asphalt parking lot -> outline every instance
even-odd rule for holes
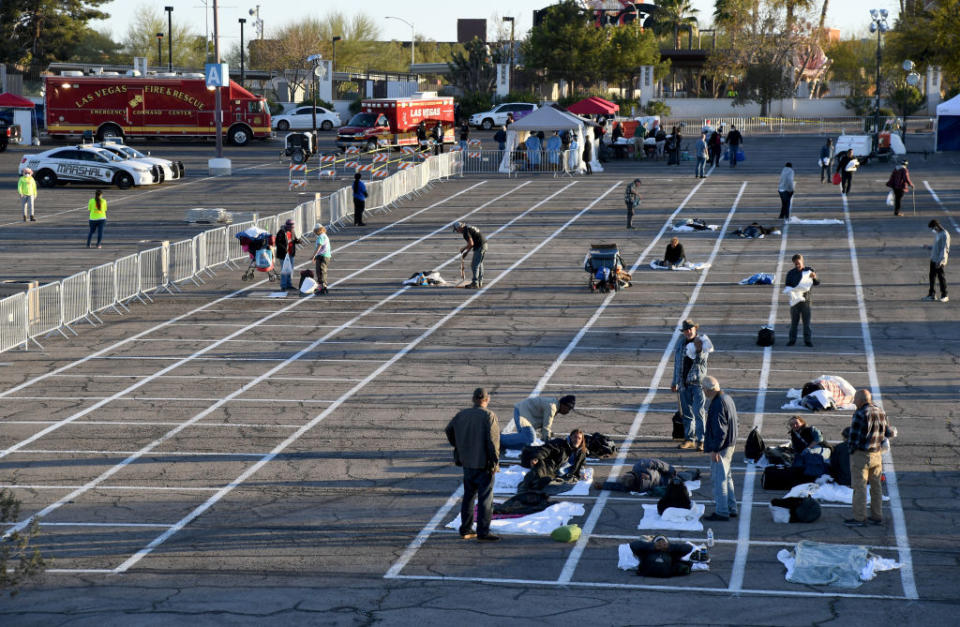
[[[241,283],[239,272],[224,269],[202,286],[160,298],[68,340],[49,339],[44,350],[0,353],[0,483],[22,499],[24,516],[43,513],[38,547],[53,560],[45,581],[0,604],[0,616],[17,625],[155,623],[230,624],[527,624],[531,623],[779,625],[950,622],[957,603],[957,390],[960,332],[954,303],[926,303],[928,220],[936,216],[956,237],[960,179],[953,156],[911,156],[917,214],[895,219],[884,203],[889,166],[872,164],[858,172],[846,201],[833,185],[820,185],[814,165],[821,138],[747,138],[747,162],[695,179],[690,164],[615,162],[593,177],[461,178],[438,184],[421,197],[335,234],[330,296],[270,298],[271,285]],[[511,535],[489,546],[464,541],[444,526],[457,514],[459,474],[441,430],[478,384],[490,388],[502,425],[514,403],[532,393],[577,395],[577,410],[554,423],[560,433],[575,427],[610,434],[621,447],[618,457],[591,464],[598,481],[647,456],[706,471],[694,498],[712,511],[707,455],[678,451],[669,436],[676,398],[668,391],[674,329],[690,316],[717,344],[709,368],[738,403],[741,439],[756,425],[770,444],[786,438],[785,392],[821,374],[836,374],[879,395],[899,433],[887,461],[885,525],[852,530],[841,525],[850,508],[827,504],[819,521],[808,525],[773,524],[766,503],[782,493],[765,492],[737,449],[734,477],[742,516],[711,527],[718,538],[708,573],[657,581],[617,569],[617,546],[635,537],[646,498],[591,490],[588,496],[561,498],[584,506],[582,541],[567,546],[544,537]],[[87,187],[40,190],[36,223],[22,223],[13,201],[0,222],[0,254],[5,278],[52,280],[166,239],[194,235],[201,226],[183,224],[183,210],[195,206],[275,213],[340,185],[314,181],[306,192],[290,191],[273,142],[228,150],[236,175],[212,180],[204,175],[212,144],[150,144],[152,154],[183,159],[187,179],[153,188],[106,191],[110,206],[103,250],[85,249]],[[789,584],[775,553],[803,539],[864,546],[903,565],[851,591]],[[814,348],[784,346],[790,308],[776,286],[741,286],[737,282],[759,271],[783,276],[794,252],[801,252],[823,282],[814,292]],[[475,225],[491,237],[484,289],[403,288],[400,281],[425,268],[457,281],[459,237],[446,226],[456,219]],[[634,287],[611,295],[590,294],[581,263],[590,243],[614,241],[634,271]],[[732,231],[753,221],[776,224],[778,170],[787,159],[798,165],[794,216],[840,223],[785,226],[780,237],[740,240]],[[690,216],[718,226],[716,231],[679,234],[690,260],[711,264],[700,272],[653,271],[677,220]],[[635,232],[624,230],[623,184],[639,175],[644,197]],[[850,411],[810,415],[830,441],[838,441]],[[0,155],[4,184],[14,193],[19,148]],[[768,350],[755,345],[757,329],[768,321],[776,326],[777,344]]]

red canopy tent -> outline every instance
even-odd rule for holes
[[[595,96],[591,96],[574,104],[567,108],[568,111],[580,115],[613,115],[619,111],[619,105]]]
[[[24,108],[33,109],[35,105],[32,101],[14,94],[8,93],[4,93],[0,94],[0,108]]]

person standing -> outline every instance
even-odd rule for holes
[[[505,448],[520,449],[533,443],[539,429],[541,441],[548,442],[551,438],[553,421],[557,413],[565,415],[574,409],[576,398],[572,395],[566,395],[560,398],[541,396],[531,396],[514,405],[514,413],[513,417],[516,433],[500,434],[500,445]]]
[[[827,138],[825,144],[820,151],[819,163],[821,167],[820,172],[820,181],[822,185],[830,176],[831,165],[834,155],[834,150],[831,139]]]
[[[731,125],[729,133],[727,135],[726,141],[729,148],[729,158],[731,167],[735,167],[737,162],[737,154],[743,142],[742,134],[736,129],[735,125]]]
[[[785,220],[789,220],[793,194],[795,189],[795,175],[791,162],[787,162],[781,172],[778,186],[778,190],[781,201],[781,208],[779,218]]]
[[[26,167],[18,181],[18,192],[22,207],[23,217],[23,221],[36,221],[34,213],[35,207],[35,199],[37,195],[37,186],[34,178],[32,169]]]
[[[332,256],[332,246],[323,224],[317,223],[314,227],[313,231],[316,236],[314,257],[317,281],[319,286],[318,292],[322,295],[326,295],[329,291],[327,287],[327,272],[329,263]]]
[[[95,191],[95,196],[88,201],[89,225],[89,229],[86,246],[90,249],[92,234],[97,232],[97,240],[96,247],[100,250],[102,240],[103,230],[106,222],[107,202],[102,196],[102,190],[99,189]]]
[[[301,241],[296,235],[294,231],[294,220],[288,219],[277,233],[275,238],[276,242],[276,258],[281,268],[281,281],[280,290],[292,289],[292,269],[295,265],[295,259],[296,247]],[[290,274],[282,271],[287,256],[290,260],[291,270]]]
[[[587,175],[592,175],[592,168],[591,164],[592,156],[592,146],[589,134],[584,134],[584,145],[582,155],[582,159],[585,166]]]
[[[931,250],[929,277],[929,293],[923,300],[932,301],[937,300],[935,296],[935,280],[939,281],[941,298],[939,300],[944,303],[949,302],[947,291],[947,285],[945,277],[945,268],[949,257],[950,241],[950,235],[939,223],[935,218],[928,223],[928,227],[932,229],[935,237]]]
[[[837,160],[837,173],[841,173],[841,192],[845,195],[849,193],[852,182],[853,173],[856,168],[857,162],[854,156],[853,149],[849,149]]]
[[[896,166],[892,172],[886,184],[886,186],[891,188],[894,196],[894,216],[903,216],[901,209],[901,202],[904,194],[908,187],[913,188],[914,186],[910,177],[908,167],[909,162],[905,160],[902,164]]]
[[[795,346],[799,322],[802,317],[803,323],[804,344],[812,348],[812,332],[810,326],[812,300],[810,294],[812,287],[820,284],[814,268],[804,266],[804,259],[802,255],[796,254],[791,258],[794,266],[785,276],[785,286],[791,288],[789,295],[791,307],[791,324],[787,346]]]
[[[722,135],[723,131],[721,126],[710,135],[709,144],[709,155],[708,164],[718,168],[722,149],[722,143],[723,139]]]
[[[472,262],[471,260],[472,282],[466,287],[469,289],[478,289],[483,287],[483,263],[487,249],[487,244],[485,239],[478,229],[463,222],[456,222],[453,227],[454,231],[461,234],[466,242],[466,245],[459,250],[460,257],[465,259],[468,252],[473,251]]]
[[[877,525],[882,524],[882,450],[884,439],[896,436],[896,430],[890,427],[885,412],[872,401],[872,393],[866,389],[856,391],[854,403],[858,408],[854,414],[847,438],[850,454],[851,486],[853,490],[852,507],[852,517],[843,521],[846,526],[855,527],[865,527],[867,522]],[[870,492],[870,515],[868,519],[866,509],[866,497],[868,484]]]
[[[727,521],[738,516],[738,510],[731,468],[738,431],[738,417],[736,407],[732,398],[721,390],[718,381],[713,377],[706,377],[703,381],[703,390],[710,403],[707,419],[704,451],[710,453],[710,466],[716,510],[710,515],[703,518],[707,521]]]
[[[356,172],[352,186],[354,206],[354,226],[366,226],[363,219],[365,208],[365,203],[368,195],[366,186],[362,179],[361,173]]]
[[[421,150],[425,150],[427,146],[427,131],[426,124],[425,120],[421,120],[417,127],[416,132],[418,143]]]
[[[473,407],[459,411],[445,428],[445,434],[454,451],[454,464],[463,467],[463,492],[459,533],[462,539],[476,538],[480,541],[499,541],[499,537],[490,533],[490,524],[492,516],[494,476],[498,470],[499,454],[499,426],[497,416],[487,408],[490,400],[489,393],[483,388],[477,388],[473,394]],[[475,500],[477,504],[476,531],[473,530]]]
[[[704,441],[705,403],[702,382],[706,376],[708,355],[712,350],[712,344],[706,335],[698,335],[698,326],[691,318],[682,322],[683,339],[677,343],[674,355],[674,367],[671,391],[679,393],[681,412],[683,417],[685,438],[678,448],[688,450],[694,449],[704,451]]]
[[[469,134],[469,125],[467,122],[463,122],[460,127],[459,134],[459,142],[460,150],[464,153],[466,153],[468,144]]]
[[[432,131],[432,137],[435,143],[434,148],[434,154],[437,155],[443,154],[444,150],[444,130],[441,122],[438,120]]]
[[[496,132],[493,137],[493,139],[498,145],[498,150],[502,152],[505,150],[507,137],[506,125],[502,125]]]
[[[682,137],[679,126],[674,126],[672,133],[671,138],[668,138],[668,146],[669,154],[668,165],[680,165],[680,157],[682,141]]]
[[[627,229],[634,229],[633,222],[634,212],[638,207],[641,199],[640,194],[641,179],[637,178],[626,187],[624,198],[627,210]]]
[[[704,131],[701,135],[700,139],[696,142],[695,147],[696,162],[695,173],[695,178],[705,178],[705,166],[709,156],[706,131]]]

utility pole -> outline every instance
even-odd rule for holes
[[[216,158],[220,160],[223,156],[222,125],[222,87],[215,87],[215,114],[216,136]],[[218,13],[218,0],[213,0],[214,38],[214,49],[215,63],[220,65],[221,61],[219,40]]]
[[[238,21],[240,25],[240,85],[245,87],[245,76],[244,53],[244,24],[248,21],[244,18],[239,18]]]
[[[168,43],[168,72],[172,72],[172,13],[175,7],[171,6],[165,6],[165,10],[168,15],[168,31],[167,35]]]

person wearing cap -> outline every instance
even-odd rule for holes
[[[483,287],[483,263],[487,249],[487,244],[485,239],[481,233],[477,228],[462,222],[456,222],[453,227],[454,232],[461,233],[467,244],[459,250],[460,257],[465,259],[468,252],[473,251],[472,262],[471,260],[472,282],[466,287],[470,289],[478,289]]]
[[[703,390],[710,403],[708,412],[704,445],[703,450],[710,454],[710,469],[714,495],[715,512],[703,519],[709,521],[727,521],[738,516],[738,510],[731,468],[738,432],[738,417],[736,407],[732,398],[721,390],[719,383],[714,377],[707,376],[703,380]]]
[[[937,300],[935,296],[935,281],[939,280],[940,292],[941,296],[939,301],[945,303],[949,302],[947,291],[947,284],[945,276],[945,268],[948,261],[950,245],[950,235],[940,224],[937,220],[933,219],[928,223],[928,227],[933,231],[935,238],[931,250],[929,276],[929,294],[922,300],[931,301]]]
[[[531,396],[514,405],[514,414],[513,421],[516,429],[515,433],[505,433],[500,435],[500,444],[502,448],[521,449],[525,446],[533,444],[539,429],[541,441],[546,442],[550,440],[552,433],[552,425],[556,414],[566,415],[574,409],[576,400],[574,395],[566,395],[559,398],[542,396]]]
[[[290,258],[291,269],[296,264],[295,260],[296,246],[302,242],[296,235],[294,231],[294,220],[288,219],[277,233],[275,238],[276,242],[276,258],[282,269],[286,257]],[[281,281],[280,290],[292,289],[291,273],[285,273],[281,272]]]
[[[691,318],[682,322],[682,340],[677,342],[674,357],[674,367],[671,391],[679,393],[680,403],[684,426],[685,438],[679,448],[687,450],[703,450],[705,411],[705,401],[701,383],[707,372],[707,361],[709,353],[714,349],[707,335],[698,335],[698,326]]]
[[[494,476],[499,466],[499,426],[497,416],[487,408],[490,400],[490,394],[483,388],[477,388],[473,394],[473,406],[457,413],[445,428],[446,437],[453,448],[454,463],[463,468],[463,491],[459,532],[462,539],[476,538],[480,541],[496,541],[500,538],[490,533],[493,504],[493,490]],[[474,504],[475,500],[477,505],[476,528],[474,532]]]
[[[23,216],[23,221],[36,221],[34,213],[35,205],[35,199],[37,195],[37,187],[35,179],[33,177],[33,170],[26,167],[18,181],[18,192],[22,206]]]
[[[910,177],[908,167],[909,162],[905,160],[894,168],[886,184],[886,186],[891,188],[894,196],[894,215],[899,217],[904,215],[901,211],[901,202],[904,194],[908,187],[913,188],[914,186]]]
[[[316,223],[312,232],[316,235],[314,256],[316,272],[316,279],[319,287],[318,292],[323,295],[328,293],[327,282],[327,270],[329,262],[332,256],[332,246],[324,226],[320,223]]]
[[[640,194],[641,179],[635,178],[631,184],[627,185],[624,198],[627,209],[627,229],[634,229],[633,220],[634,212],[638,207],[641,199]]]

